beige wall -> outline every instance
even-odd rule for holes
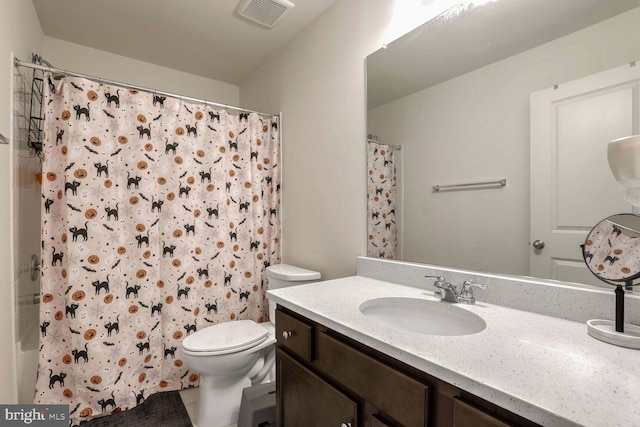
[[[405,232],[404,259],[478,270],[524,275],[529,275],[529,93],[625,64],[640,58],[640,8],[622,15],[549,43],[369,111],[369,131],[388,143],[403,144],[405,201],[404,218]],[[431,185],[491,179],[503,177],[508,180],[507,188],[495,190],[432,193]]]
[[[365,57],[381,46],[385,30],[391,19],[393,0],[338,0],[296,40],[251,76],[241,87],[241,104],[247,108],[283,112],[283,262],[320,271],[325,279],[356,274],[356,256],[366,255],[365,122]]]
[[[38,19],[31,1],[17,0],[2,0],[0,19],[0,100],[0,133],[9,136],[10,120],[10,103],[11,95],[9,87],[13,70],[13,65],[10,59],[10,52],[12,52],[19,58],[27,61],[31,61],[31,53],[42,53],[43,36]]]
[[[31,1],[17,0],[2,0],[2,12],[0,18],[0,133],[7,137],[11,136],[12,85],[14,68],[11,58],[12,52],[21,59],[30,60],[32,53],[40,53],[42,49],[42,32]],[[14,281],[18,279],[12,272],[12,267],[20,262],[11,250],[11,214],[12,198],[11,187],[13,180],[11,173],[11,155],[10,146],[2,145],[0,151],[0,241],[4,242],[0,248],[0,292],[4,296],[0,300],[0,349],[14,349],[15,318],[14,299]],[[13,403],[17,402],[15,355],[13,351],[1,351],[0,356],[0,387],[0,403]]]
[[[49,37],[45,37],[43,46],[44,56],[54,67],[77,72],[83,74],[168,92],[229,105],[239,105],[239,87],[234,85],[206,78],[107,52]]]

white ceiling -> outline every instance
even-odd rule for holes
[[[33,0],[44,35],[70,42],[236,85],[240,85],[267,60],[287,45],[331,5],[336,0],[291,0],[294,4],[271,29],[258,25],[233,14],[240,0]]]

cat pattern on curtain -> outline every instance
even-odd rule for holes
[[[367,209],[368,221],[368,243],[367,252],[368,256],[381,258],[396,259],[398,250],[398,228],[396,211],[397,187],[396,153],[389,145],[371,142],[367,142],[368,183],[367,187],[368,197]]]
[[[243,319],[266,321],[267,305],[264,282],[266,266],[280,262],[280,182],[278,117],[249,113],[231,114],[227,111],[83,79],[66,77],[55,91],[46,93],[42,201],[42,263],[39,366],[34,403],[47,404],[69,404],[72,422],[133,407],[157,391],[177,390],[198,385],[199,376],[184,365],[181,356],[181,340],[208,325]]]

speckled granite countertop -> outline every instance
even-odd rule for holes
[[[544,426],[640,426],[640,351],[618,347],[601,342],[589,336],[585,324],[499,306],[478,301],[476,305],[455,304],[482,317],[488,326],[477,334],[461,336],[434,336],[401,331],[367,319],[359,310],[360,304],[369,299],[383,297],[409,297],[435,300],[432,291],[392,283],[361,276],[351,277],[268,291],[267,296],[272,301],[416,368]]]

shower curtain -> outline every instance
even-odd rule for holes
[[[396,149],[388,145],[374,142],[367,141],[368,187],[368,243],[367,254],[371,257],[394,259],[398,258],[398,224],[396,212],[397,206],[397,170],[396,166],[397,156]]]
[[[72,422],[133,407],[155,392],[181,389],[198,385],[199,376],[185,366],[181,356],[181,339],[207,326],[240,319],[266,320],[267,306],[264,283],[265,268],[280,261],[280,146],[277,117],[242,112],[236,115],[200,104],[190,104],[177,99],[66,76],[56,88],[51,85],[45,99],[46,116],[44,146],[42,201],[42,268],[39,366],[34,403],[69,404]]]

